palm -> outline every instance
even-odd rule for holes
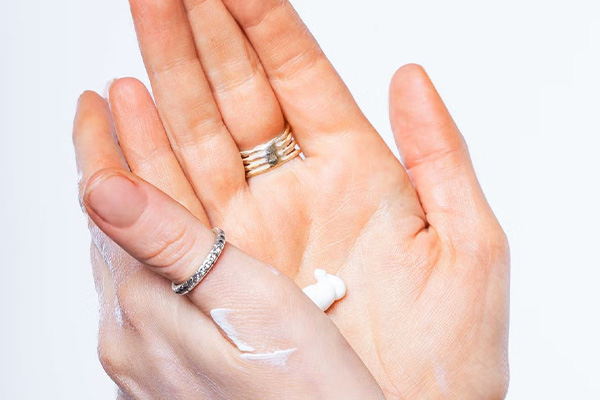
[[[413,180],[361,114],[347,90],[298,21],[288,2],[224,0],[228,10],[218,1],[213,1],[219,17],[202,19],[203,7],[193,0],[184,0],[186,14],[178,0],[147,2],[132,0],[132,8],[144,57],[153,85],[160,117],[147,106],[150,98],[131,82],[112,86],[111,101],[122,149],[133,171],[161,182],[175,198],[210,225],[224,227],[231,242],[253,256],[277,267],[302,286],[312,282],[312,273],[317,267],[339,275],[348,285],[348,295],[328,313],[378,381],[389,398],[432,398],[469,391],[476,399],[504,390],[506,369],[507,263],[503,234],[481,194],[460,135],[427,78],[419,68],[409,67],[397,75],[392,92],[392,121],[398,143]],[[307,157],[245,182],[237,149],[255,145],[274,134],[266,131],[283,123],[282,109]],[[257,91],[268,118],[254,117],[255,102],[245,102],[239,91]],[[152,127],[144,134],[126,133],[141,122]],[[214,37],[222,30],[228,37]]]
[[[237,208],[231,209],[222,224],[231,232],[232,242],[251,254],[276,266],[303,287],[311,282],[315,268],[323,268],[343,278],[350,290],[346,298],[329,311],[329,315],[378,380],[391,399],[412,395],[446,395],[457,382],[468,386],[468,369],[480,367],[494,369],[504,362],[502,346],[491,358],[488,347],[482,348],[478,340],[489,335],[497,335],[501,342],[503,322],[487,326],[486,314],[500,315],[503,309],[488,310],[484,305],[488,279],[486,269],[472,273],[477,266],[490,264],[483,254],[466,254],[456,258],[451,243],[444,244],[433,230],[428,229],[413,192],[402,193],[398,188],[405,186],[404,169],[389,151],[374,143],[372,151],[354,154],[346,152],[355,164],[338,160],[318,160],[310,167],[300,163],[261,177]],[[490,360],[477,366],[473,358],[485,350]],[[370,157],[379,161],[369,169],[347,167],[367,165]],[[283,188],[273,196],[271,187]],[[490,375],[489,385],[497,384]],[[463,275],[461,269],[471,271]]]
[[[364,157],[373,157],[379,160],[376,166],[366,172],[363,168],[347,168],[352,163],[324,160],[307,167],[299,163],[282,171],[274,171],[257,183],[252,192],[250,201],[244,201],[239,210],[231,210],[231,241],[251,254],[276,266],[302,287],[313,282],[312,272],[319,267],[341,277],[347,283],[349,291],[345,299],[330,310],[329,314],[344,335],[388,393],[399,395],[395,385],[407,387],[403,373],[414,375],[422,372],[400,370],[398,365],[411,339],[388,334],[404,325],[403,319],[415,305],[402,303],[418,290],[412,280],[406,281],[406,267],[412,267],[417,257],[432,267],[435,262],[424,248],[404,254],[398,249],[411,247],[415,234],[425,227],[423,219],[402,207],[403,200],[407,200],[414,205],[416,199],[398,191],[404,178],[402,167],[387,149],[378,148],[380,154],[352,155],[357,165],[364,165]],[[267,191],[269,187],[286,188],[274,197]],[[241,223],[246,228],[241,235],[236,231]],[[430,235],[421,239],[431,242]],[[434,243],[422,243],[427,247]]]

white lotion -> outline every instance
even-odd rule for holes
[[[325,311],[330,308],[334,302],[343,298],[346,293],[346,287],[343,281],[337,276],[329,274],[324,269],[315,269],[314,275],[318,283],[307,286],[302,290],[321,310]]]
[[[218,308],[210,311],[211,316],[214,321],[234,344],[235,344],[240,351],[245,352],[250,352],[256,350],[241,340],[240,340],[235,329],[231,324],[228,319],[228,315],[235,310],[223,308]]]
[[[223,308],[218,308],[210,311],[211,316],[213,320],[241,352],[240,356],[242,359],[254,361],[278,367],[284,367],[292,353],[293,353],[298,349],[294,348],[283,350],[276,350],[272,352],[264,353],[251,353],[255,351],[255,349],[247,344],[239,338],[238,333],[229,320],[228,316],[236,310]]]
[[[290,356],[298,349],[293,348],[292,349],[280,350],[268,353],[244,353],[240,355],[240,357],[247,360],[251,360],[260,362],[274,366],[281,367],[285,366]]]

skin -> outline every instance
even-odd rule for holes
[[[134,399],[181,384],[177,379],[196,383],[214,398],[223,398],[218,390],[235,390],[235,385],[206,384],[188,369],[178,377],[164,372],[162,380],[127,358],[143,358],[153,369],[165,371],[164,352],[181,354],[180,342],[148,347],[157,331],[164,337],[180,337],[191,330],[209,327],[224,338],[208,315],[214,306],[242,309],[258,304],[235,323],[253,347],[272,350],[273,346],[301,347],[300,355],[318,366],[323,349],[330,349],[341,374],[325,374],[317,386],[325,393],[336,382],[364,382],[362,398],[378,398],[368,377],[373,376],[387,399],[420,398],[500,399],[505,395],[508,383],[507,355],[509,256],[507,241],[478,184],[464,140],[423,68],[415,65],[404,66],[393,77],[390,90],[390,123],[404,164],[400,164],[358,108],[347,89],[289,3],[279,0],[130,0],[140,45],[157,105],[140,82],[132,79],[117,80],[110,88],[110,107],[98,96],[88,92],[81,97],[73,133],[81,176],[82,202],[92,220],[94,264],[103,306],[99,354],[110,376]],[[89,188],[118,173],[144,188],[148,200],[140,220],[117,231],[91,208]],[[294,161],[246,182],[239,152],[271,139],[281,131],[287,119],[306,157]],[[191,275],[213,241],[208,227],[222,227],[233,246],[187,302],[169,293],[168,283],[153,272],[179,282]],[[313,282],[312,273],[318,267],[341,277],[348,287],[347,296],[328,311],[329,318],[319,318],[297,289]],[[112,217],[134,217],[117,185],[95,203]],[[218,357],[197,356],[202,377],[217,373]],[[198,328],[177,322],[179,313],[195,304]],[[266,271],[265,263],[276,267],[282,274],[247,274],[246,264]],[[287,369],[291,383],[307,373],[298,363]],[[274,334],[265,336],[255,321],[265,322]],[[306,343],[318,343],[322,352],[311,353]],[[251,368],[253,379],[272,375]],[[264,298],[253,287],[277,292]],[[158,196],[148,182],[171,197]],[[321,338],[310,337],[317,328],[325,332]]]
[[[316,307],[289,278],[231,245],[226,245],[215,269],[187,297],[177,296],[170,289],[169,281],[182,282],[190,276],[205,257],[215,238],[209,229],[186,209],[159,189],[128,171],[119,158],[107,119],[92,126],[76,124],[79,133],[75,139],[80,155],[89,159],[99,152],[103,153],[100,170],[91,176],[82,194],[82,199],[92,223],[95,242],[92,253],[102,312],[99,349],[103,366],[119,387],[124,398],[147,399],[258,399],[384,398],[376,381],[330,319]],[[109,116],[106,102],[92,93],[82,96],[78,113],[86,120],[103,106],[105,118]],[[219,319],[210,319],[216,309],[221,316],[226,309],[227,326]],[[238,347],[232,339],[242,339],[245,347]],[[83,176],[93,172],[86,165],[82,169]],[[86,148],[86,141],[91,138],[95,146]],[[221,322],[222,332],[215,322]],[[169,280],[159,279],[158,273]]]

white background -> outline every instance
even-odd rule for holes
[[[600,213],[598,138],[600,134],[600,9],[597,1],[507,0],[500,2],[466,1],[296,0],[296,6],[371,119],[390,145],[392,141],[387,114],[387,85],[397,66],[414,61],[425,65],[467,138],[483,188],[511,240],[513,259],[510,353],[512,376],[509,399],[600,399],[600,264],[598,260]],[[77,96],[86,88],[102,92],[107,80],[130,75],[146,79],[125,0],[0,0],[0,235],[1,256],[0,325],[0,399],[113,399],[114,387],[103,372],[95,355],[97,306],[88,258],[88,232],[77,202],[75,169],[71,141],[71,127]]]

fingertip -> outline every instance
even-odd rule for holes
[[[434,104],[442,104],[438,94],[429,76],[422,65],[416,64],[407,64],[398,69],[393,76],[390,85],[390,103],[392,118],[398,113],[405,113],[405,110],[409,109],[413,112],[425,108],[419,105],[425,104],[428,107]]]
[[[104,109],[107,105],[106,100],[96,92],[89,90],[85,90],[79,97],[77,103],[75,121],[76,122],[87,117],[92,114],[99,109]]]
[[[107,116],[108,106],[107,101],[94,91],[86,90],[79,97],[77,103],[76,112],[73,124],[72,139],[75,145],[78,139],[78,138],[87,133],[91,129],[102,129],[110,126],[108,114]]]
[[[101,96],[97,93],[91,90],[86,90],[79,96],[77,104],[78,109],[80,109],[91,104],[104,103],[105,101],[102,96]]]
[[[413,84],[417,82],[421,82],[430,81],[429,77],[423,66],[419,64],[413,63],[409,63],[399,68],[394,74],[392,78],[391,85],[392,89],[401,88],[408,84]]]
[[[109,91],[110,99],[134,99],[138,97],[142,94],[149,93],[145,85],[139,80],[135,78],[131,77],[126,77],[124,78],[120,78],[113,81]]]
[[[105,105],[106,101],[97,93],[90,90],[85,90],[79,97],[77,101],[75,118],[75,122],[78,122],[82,117],[86,116],[89,111],[95,109],[96,107]]]
[[[109,94],[110,104],[111,108],[115,114],[115,119],[121,113],[129,114],[150,108],[154,109],[155,107],[150,93],[144,84],[139,79],[128,77],[115,80],[111,86]]]
[[[424,68],[418,64],[407,64],[397,70],[392,79],[390,86],[390,117],[393,129],[401,154],[410,161],[414,153],[419,153],[431,151],[430,146],[451,144],[458,147],[462,138],[436,88]],[[430,137],[422,137],[425,132],[429,133]]]
[[[80,95],[78,99],[78,105],[84,100],[89,99],[87,98],[92,98],[97,95],[97,93],[91,90],[84,90]]]

